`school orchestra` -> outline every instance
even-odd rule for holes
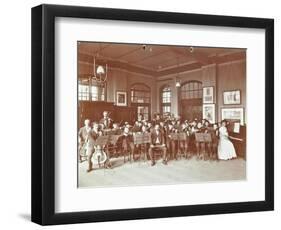
[[[128,151],[132,157],[133,161],[139,160],[135,156],[139,155],[140,151],[145,150],[146,156],[151,162],[151,166],[155,166],[156,152],[161,155],[162,162],[165,166],[169,161],[176,160],[183,156],[187,159],[195,156],[197,160],[203,160],[218,161],[219,131],[220,123],[212,124],[206,119],[199,120],[195,119],[191,121],[186,120],[182,121],[180,117],[175,118],[174,116],[170,115],[162,116],[158,114],[150,121],[143,119],[143,115],[139,115],[137,120],[132,124],[126,121],[122,122],[121,124],[113,121],[109,116],[108,112],[104,110],[102,119],[98,122],[94,121],[92,123],[89,119],[85,120],[84,126],[80,128],[78,135],[79,147],[78,152],[78,156],[81,162],[82,158],[81,150],[83,150],[87,157],[88,163],[87,173],[93,170],[92,156],[98,151],[95,145],[95,141],[101,136],[112,135],[119,135],[118,141],[115,144],[115,149],[121,154]],[[150,143],[143,144],[143,146],[134,143],[134,136],[138,134],[149,134],[150,138]],[[201,142],[194,137],[196,133],[209,133],[211,138],[208,142]],[[105,151],[107,156],[105,167],[110,169],[111,165],[111,156],[110,151]],[[179,140],[173,138],[177,134],[183,134],[183,138]],[[98,150],[104,150],[109,146],[104,145]]]

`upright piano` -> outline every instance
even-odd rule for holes
[[[243,157],[245,160],[246,158],[246,126],[240,124],[240,121],[234,120],[228,120],[228,128],[229,138],[232,142],[237,153],[238,157]]]

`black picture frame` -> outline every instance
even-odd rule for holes
[[[212,104],[216,103],[215,94],[214,93],[215,87],[213,86],[206,86],[204,87],[203,88],[203,104]],[[204,89],[208,89],[206,88],[212,88],[212,101],[210,102],[205,101],[205,96],[207,95],[204,95]]]
[[[51,5],[41,5],[32,8],[32,203],[31,207],[32,221],[42,225],[64,224],[92,222],[124,220],[150,218],[157,218],[214,214],[260,211],[274,210],[274,23],[273,19],[239,17],[210,15],[130,10],[73,6]],[[265,29],[265,119],[266,124],[265,147],[265,200],[233,203],[225,203],[181,206],[146,208],[80,212],[64,213],[55,213],[55,123],[55,49],[54,42],[56,17],[64,17],[132,21],[162,23],[218,26]]]
[[[239,89],[233,89],[235,90],[230,90],[224,91],[222,96],[223,98],[222,97],[223,101],[223,105],[228,106],[228,105],[230,106],[241,105],[242,101],[241,94],[241,90]],[[226,103],[225,100],[225,94],[230,92],[239,92],[239,96],[240,98],[239,103]]]
[[[241,123],[241,125],[245,125],[245,108],[243,107],[233,107],[229,106],[227,107],[221,107],[220,111],[221,113],[221,119],[224,120],[239,120]],[[223,110],[242,110],[242,119],[236,119],[238,118],[233,119],[227,118],[223,116]]]
[[[127,106],[128,104],[127,92],[126,91],[122,91],[118,90],[117,92],[116,90],[116,105],[119,106]],[[119,99],[120,99],[119,97],[120,95],[124,96],[123,101],[124,99],[124,102],[120,102]]]

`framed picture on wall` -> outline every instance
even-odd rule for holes
[[[241,104],[241,91],[239,90],[234,90],[232,91],[227,91],[223,92],[223,103],[226,105],[237,105]]]
[[[221,111],[221,118],[222,120],[226,119],[231,120],[239,120],[241,125],[244,125],[244,108],[222,108]]]
[[[116,105],[119,106],[127,106],[127,92],[125,91],[117,91],[116,94]]]
[[[203,104],[212,103],[214,103],[214,87],[212,86],[208,86],[210,87],[203,87]]]
[[[274,210],[274,144],[274,73],[274,24],[272,19],[250,18],[103,8],[49,5],[45,4],[32,8],[32,171],[32,221],[44,225],[171,217]],[[224,149],[227,159],[220,156],[215,147],[212,151],[218,156],[218,162],[209,156],[207,160],[196,158],[197,148],[193,149],[189,157],[189,149],[184,145],[181,151],[173,151],[173,146],[168,150],[160,127],[164,124],[161,113],[154,118],[149,117],[165,106],[170,106],[171,114],[167,121],[169,127],[188,127],[191,123],[195,132],[202,117],[213,123],[219,119],[239,119],[241,125],[247,116],[247,150],[247,159],[242,159]],[[224,108],[221,95],[228,86],[232,89],[243,88],[247,82],[248,91],[243,94],[251,106],[241,105],[237,108]],[[238,63],[238,68],[244,70],[237,86],[236,77],[228,76],[228,63]],[[171,138],[174,142],[186,141],[186,132],[172,132]],[[226,103],[238,103],[238,93],[228,96]],[[164,82],[170,84],[171,90],[159,91]],[[172,76],[184,79],[179,88]],[[136,145],[144,145],[147,151],[136,151]],[[138,114],[143,114],[144,120],[138,120]],[[190,139],[192,146],[196,146],[195,140]],[[127,107],[129,96],[131,104]],[[222,108],[220,114],[216,109]]]
[[[216,119],[215,121],[215,104],[203,104],[203,119],[207,119],[210,123],[213,123],[211,124],[215,123]]]

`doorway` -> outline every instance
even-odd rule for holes
[[[202,82],[198,81],[189,81],[187,82],[181,86],[180,91],[180,95],[179,105],[181,118],[184,120],[188,120],[190,121],[195,119],[200,120],[202,119],[202,96],[203,98]]]
[[[181,109],[182,111],[181,116],[183,120],[187,120],[191,121],[195,119],[200,120],[202,119],[202,99],[185,99],[181,100]]]

